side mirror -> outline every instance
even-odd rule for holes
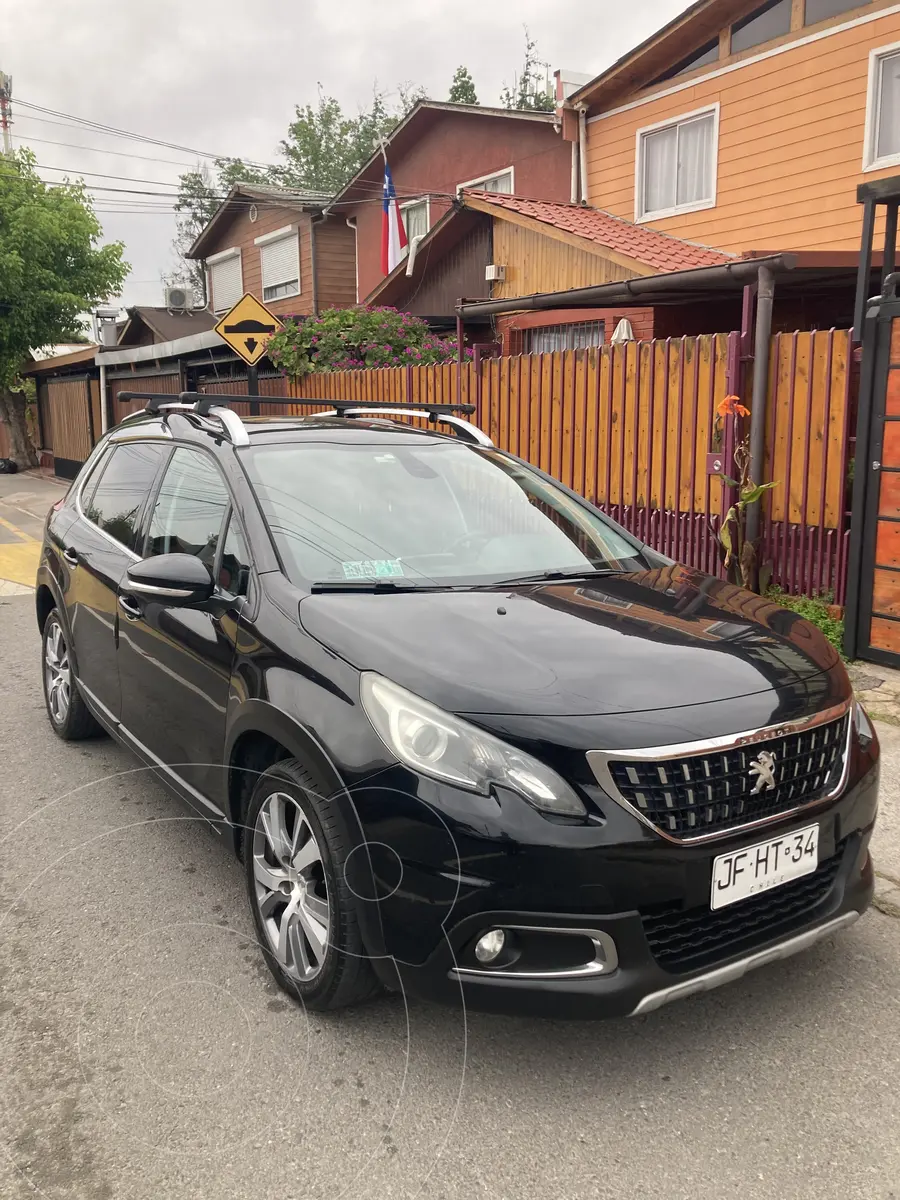
[[[208,600],[213,595],[214,585],[209,568],[196,556],[180,553],[158,555],[134,564],[127,571],[128,590],[132,591],[138,596],[170,606],[188,606]]]

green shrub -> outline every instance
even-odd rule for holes
[[[315,318],[302,319],[284,318],[284,330],[272,336],[267,343],[267,353],[272,362],[292,379],[313,373],[451,362],[456,358],[456,338],[443,339],[432,332],[424,320],[392,308],[356,306],[352,308],[327,310]],[[472,350],[464,350],[465,357],[471,358]]]
[[[785,593],[776,587],[768,589],[767,595],[781,605],[795,612],[818,627],[827,639],[841,652],[844,632],[844,619],[832,616],[829,612],[829,606],[834,602],[829,594],[817,597],[793,596]]]

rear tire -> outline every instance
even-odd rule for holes
[[[261,776],[254,787],[246,819],[243,843],[248,896],[260,945],[268,967],[281,988],[309,1009],[320,1011],[334,1010],[364,1002],[381,990],[363,945],[357,915],[358,902],[345,879],[345,865],[354,845],[337,806],[325,797],[325,789],[302,763],[292,758],[277,762]]]
[[[104,731],[89,710],[79,690],[72,668],[72,659],[67,635],[58,609],[54,608],[45,621],[42,638],[42,677],[45,702],[49,719],[54,732],[64,741],[75,741],[100,736]]]

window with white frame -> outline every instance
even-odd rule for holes
[[[412,202],[401,205],[401,211],[408,242],[410,245],[414,238],[424,236],[429,230],[429,202],[427,198],[422,200]]]
[[[482,177],[460,184],[459,188],[469,188],[507,194],[512,194],[514,190],[513,182],[514,182],[513,168],[509,168],[491,175]]]
[[[715,206],[718,127],[718,107],[689,115],[661,126],[653,126],[638,131],[636,216],[638,220],[670,215]]]
[[[605,336],[605,324],[603,320],[548,326],[539,326],[524,330],[523,346],[525,354],[584,349],[603,345]]]
[[[207,261],[212,308],[216,312],[226,312],[240,300],[243,294],[241,255],[240,248],[233,248],[209,257]]]
[[[900,43],[872,52],[870,57],[869,94],[867,110],[865,168],[871,169],[900,164]]]
[[[272,301],[284,297],[297,295],[300,291],[299,238],[297,230],[292,227],[286,227],[254,239],[260,250],[263,301]]]

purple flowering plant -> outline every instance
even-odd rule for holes
[[[284,329],[270,338],[267,345],[267,354],[276,366],[291,378],[298,379],[307,374],[356,369],[373,369],[411,362],[420,365],[455,361],[457,352],[455,338],[443,339],[434,334],[423,320],[393,308],[357,306],[351,308],[326,310],[317,318],[284,318]],[[471,358],[473,352],[465,350],[465,358]]]

